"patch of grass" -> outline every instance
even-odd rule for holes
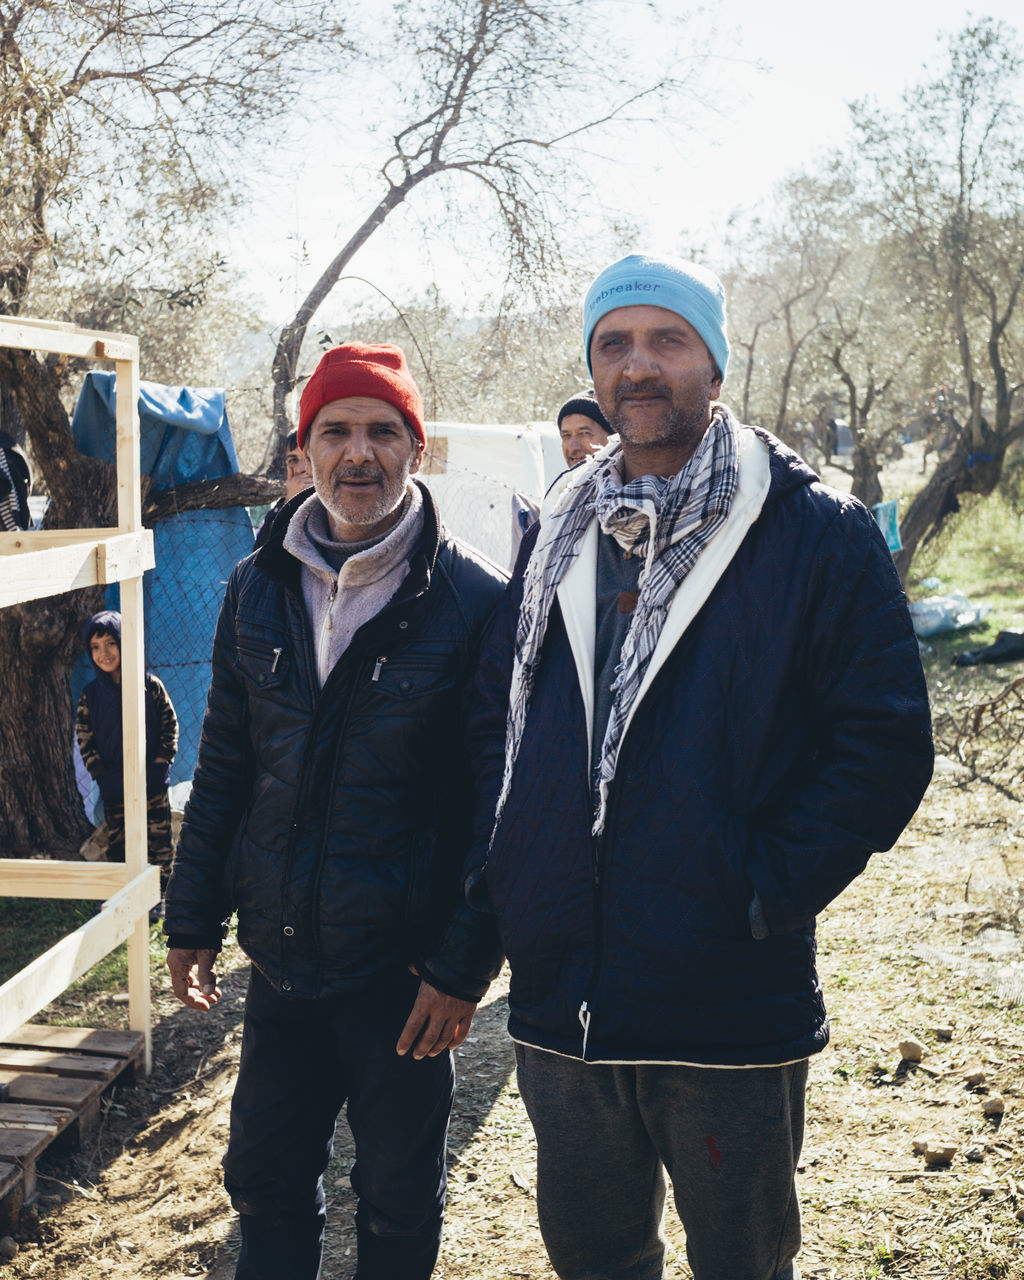
[[[1024,626],[1024,522],[1003,495],[998,492],[987,498],[965,497],[961,512],[951,520],[937,538],[914,557],[907,591],[913,600],[961,589],[974,603],[988,602],[994,606],[984,624],[972,631],[970,639],[988,643],[999,629],[1018,629]],[[938,577],[942,585],[938,590],[921,587],[922,580]],[[963,648],[964,632],[954,637]],[[937,637],[943,643],[948,643],[949,637]]]
[[[0,898],[0,936],[4,941],[3,950],[0,956],[0,982],[5,982],[54,945],[63,937],[81,926],[99,910],[98,904],[89,901]]]
[[[62,939],[98,913],[100,905],[92,901],[0,898],[0,935],[5,941],[0,960],[0,983],[8,980]],[[110,996],[127,992],[127,944],[121,944],[96,964],[37,1015],[38,1019],[52,1025],[121,1025],[125,1006],[111,1002]],[[167,946],[158,921],[149,927],[150,971],[158,985],[162,980]]]

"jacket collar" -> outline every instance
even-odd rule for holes
[[[409,571],[395,599],[405,599],[419,594],[429,588],[444,534],[437,505],[428,487],[415,477],[413,482],[420,491],[423,501],[423,529],[420,539],[409,560]],[[267,540],[255,554],[255,565],[269,577],[298,588],[301,569],[301,562],[283,547],[285,533],[292,518],[309,497],[308,489],[288,501],[275,516]]]

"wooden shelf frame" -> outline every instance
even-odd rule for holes
[[[123,941],[128,943],[129,1026],[145,1035],[144,1070],[151,1070],[151,1027],[148,910],[159,901],[159,872],[147,862],[144,684],[143,573],[155,564],[152,533],[142,527],[141,457],[138,417],[139,347],[135,336],[82,329],[66,323],[0,316],[0,346],[62,354],[114,363],[116,396],[117,527],[108,529],[30,531],[0,534],[0,608],[79,588],[120,582],[121,590],[122,636],[121,640],[126,862],[121,864],[25,859],[0,859],[0,896],[98,900],[105,904],[99,913],[0,986],[0,1036],[8,1034],[37,1013]]]

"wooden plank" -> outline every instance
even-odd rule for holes
[[[119,944],[144,928],[148,937],[148,910],[160,900],[158,868],[147,865],[141,873],[110,898],[99,913],[60,941],[0,987],[0,1037],[23,1024],[58,996]]]
[[[24,1187],[22,1171],[19,1165],[12,1161],[0,1160],[0,1233],[7,1234],[16,1226],[24,1200]]]
[[[139,381],[138,350],[137,343],[134,353],[118,359],[115,368],[115,400],[117,497],[118,524],[121,529],[140,530],[142,526],[141,509],[141,443],[138,414]],[[141,609],[138,619],[141,626]]]
[[[74,1111],[69,1108],[40,1107],[27,1104],[0,1103],[0,1129],[23,1129],[48,1133],[53,1137],[60,1133],[74,1118]]]
[[[120,532],[114,526],[101,528],[59,529],[46,530],[34,529],[0,533],[0,555],[10,555],[78,544],[85,542],[97,542],[116,535]]]
[[[21,1072],[46,1072],[66,1077],[76,1077],[107,1082],[113,1079],[124,1068],[124,1059],[15,1047],[8,1048],[0,1047],[0,1069]]]
[[[0,1161],[9,1161],[19,1163],[21,1170],[25,1201],[30,1201],[35,1192],[36,1182],[36,1160],[51,1142],[51,1135],[32,1130],[0,1129]]]
[[[143,572],[155,568],[155,556],[152,530],[143,530],[138,533],[126,533],[109,537],[97,547],[97,573],[105,583],[122,582],[127,579],[141,579]]]
[[[71,1113],[72,1119],[60,1136],[61,1146],[73,1150],[87,1144],[100,1122],[100,1097],[113,1084],[121,1082],[126,1072],[111,1081],[60,1076],[37,1072],[19,1072],[0,1069],[0,1096],[4,1096],[10,1103],[66,1109]]]
[[[88,358],[113,360],[138,359],[138,340],[135,336],[82,329],[59,322],[18,318],[0,318],[0,345],[19,349],[54,352]]]
[[[100,540],[90,539],[65,545],[7,554],[4,560],[4,571],[0,581],[0,608],[69,591],[108,583],[107,566],[128,565],[136,575],[154,564],[151,531],[141,530],[137,532],[120,533]],[[0,537],[10,539],[11,534]]]
[[[99,1096],[105,1086],[105,1082],[74,1077],[62,1077],[34,1072],[21,1072],[16,1070],[0,1069],[0,1088],[6,1101],[31,1105],[54,1105],[80,1109]]]
[[[112,897],[130,882],[130,872],[124,863],[78,862],[58,860],[18,859],[0,859],[0,897],[43,898],[59,898],[104,901]]]
[[[7,1046],[69,1050],[81,1053],[94,1053],[110,1057],[135,1058],[143,1047],[143,1035],[137,1031],[123,1031],[27,1023],[13,1031],[4,1035],[0,1043]]]

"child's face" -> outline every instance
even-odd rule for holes
[[[95,665],[102,671],[108,674],[113,675],[120,671],[120,650],[118,642],[113,636],[106,634],[97,634],[90,639],[90,654]]]

